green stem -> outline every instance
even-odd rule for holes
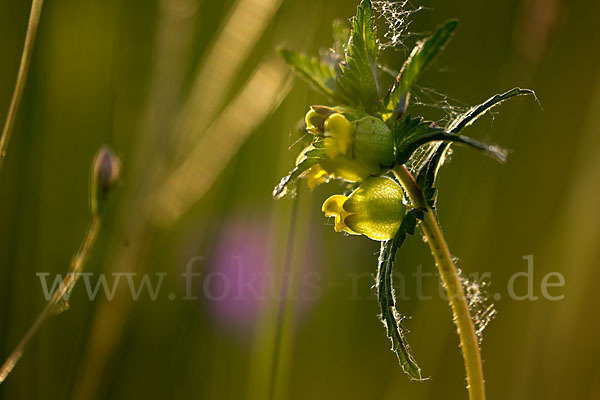
[[[2,384],[20,359],[25,348],[47,319],[61,311],[63,303],[64,296],[70,293],[82,271],[84,263],[91,248],[97,237],[101,221],[101,217],[95,215],[92,220],[91,224],[79,250],[73,259],[67,275],[53,295],[28,331],[8,358],[0,368],[0,384]]]
[[[286,322],[289,322],[290,312],[293,311],[290,293],[292,288],[294,253],[294,247],[296,240],[298,217],[299,200],[298,195],[294,200],[287,240],[287,246],[284,264],[281,274],[280,297],[283,301],[277,302],[277,316],[275,328],[275,339],[269,386],[269,399],[273,400],[277,398],[277,390],[280,385],[279,381],[280,370],[282,359],[287,341],[285,336]]]
[[[420,222],[422,230],[426,238],[440,274],[449,298],[459,336],[467,377],[469,396],[470,400],[485,400],[485,388],[482,365],[478,340],[473,322],[469,310],[467,300],[458,273],[434,212],[427,203],[420,188],[404,165],[395,167],[393,171],[408,195],[413,206],[426,209],[424,220]]]
[[[19,104],[21,100],[30,63],[34,43],[43,3],[43,0],[33,0],[31,8],[26,36],[16,82],[5,122],[0,139],[0,170],[1,170],[4,157],[6,156],[6,152],[11,136],[14,125]]]

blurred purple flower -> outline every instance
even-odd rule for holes
[[[269,286],[274,279],[271,261],[268,256],[269,250],[269,235],[267,223],[250,222],[239,219],[232,219],[223,223],[215,244],[213,253],[208,257],[210,264],[209,271],[203,280],[203,296],[209,303],[217,318],[230,323],[243,326],[251,325],[257,317],[264,302],[269,294]]]

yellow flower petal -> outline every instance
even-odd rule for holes
[[[322,183],[327,182],[329,178],[327,171],[322,168],[318,163],[304,172],[303,177],[307,178],[307,184],[311,190]]]
[[[315,135],[322,135],[324,131],[324,123],[327,118],[332,114],[336,113],[337,111],[334,107],[320,106],[311,106],[305,117],[306,127],[307,131]]]
[[[371,173],[371,171],[367,169],[365,165],[343,156],[338,156],[337,158],[322,160],[320,164],[322,168],[326,170],[331,176],[342,179],[348,182],[359,182],[365,180]]]
[[[348,155],[351,153],[354,131],[354,124],[350,123],[342,114],[336,113],[328,117],[324,124],[325,134],[325,150],[328,157],[332,159],[340,155]]]
[[[322,183],[329,181],[329,172],[320,165],[316,164],[311,167],[302,173],[300,176],[307,179],[307,184],[311,190]],[[306,153],[311,150],[314,150],[314,146],[311,144],[302,150],[298,156],[296,160],[296,165],[301,164],[306,158]]]
[[[350,215],[346,210],[345,212],[343,205],[348,199],[348,197],[341,195],[335,195],[330,197],[323,203],[322,210],[327,217],[335,217],[334,222],[334,228],[336,232],[344,231],[351,234],[360,234],[350,229],[345,223],[345,219]]]
[[[333,195],[324,202],[322,206],[322,210],[325,214],[325,216],[329,217],[337,215],[347,212],[343,209],[343,205],[348,199],[348,197],[343,195]]]

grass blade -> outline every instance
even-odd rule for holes
[[[120,160],[111,152],[107,148],[103,147],[96,156],[92,165],[92,172],[90,190],[90,202],[92,214],[92,221],[79,250],[75,255],[71,263],[67,274],[31,327],[4,363],[0,368],[0,384],[2,384],[20,359],[26,347],[48,318],[65,310],[68,306],[67,300],[82,271],[91,249],[97,238],[102,220],[102,210],[93,204],[104,203],[120,176]]]

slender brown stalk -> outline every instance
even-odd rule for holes
[[[469,395],[470,400],[485,400],[485,387],[479,345],[474,325],[470,313],[466,297],[454,262],[433,210],[427,204],[421,190],[410,173],[405,166],[398,166],[392,170],[409,196],[413,206],[426,209],[424,220],[420,224],[434,258],[444,284],[451,306],[458,332],[466,371]]]
[[[0,172],[2,165],[12,133],[18,109],[22,96],[28,72],[36,34],[39,23],[42,8],[43,4],[43,0],[33,0],[31,8],[26,36],[18,73],[13,93],[6,118],[0,138]]]

